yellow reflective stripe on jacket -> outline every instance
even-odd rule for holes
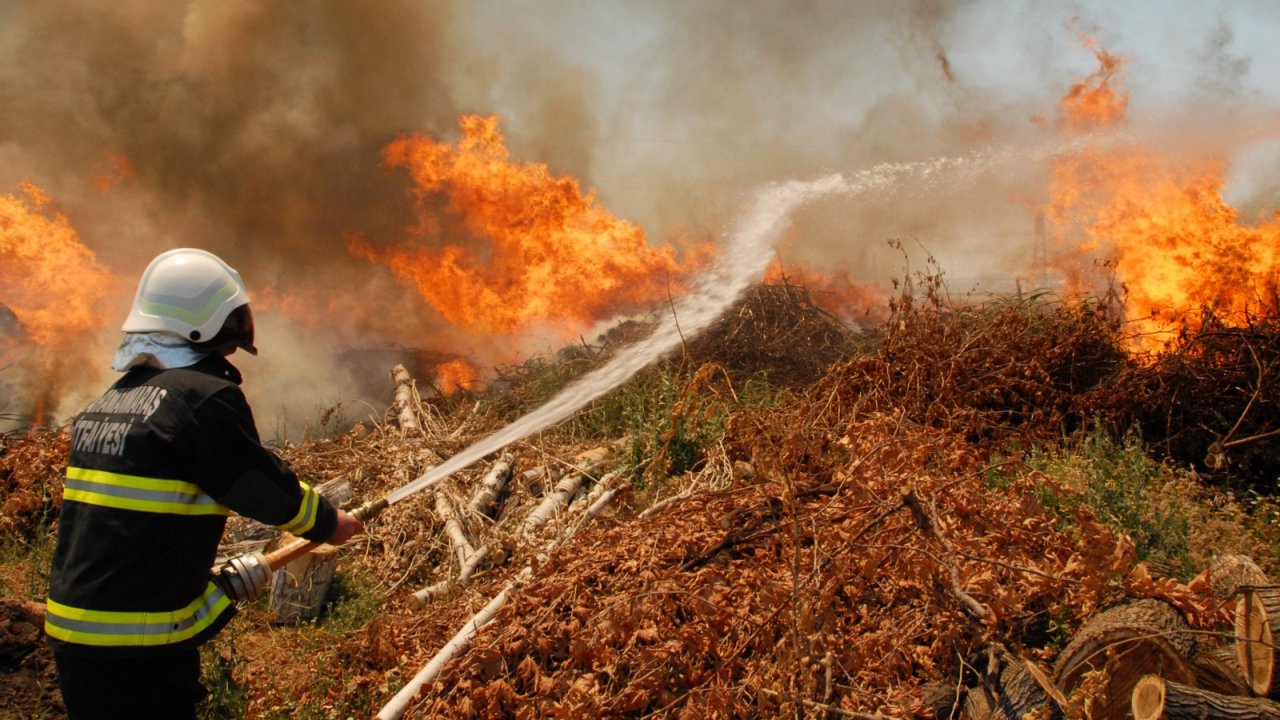
[[[289,522],[276,526],[281,530],[296,535],[301,535],[313,527],[318,517],[319,505],[319,496],[307,483],[299,481],[303,494],[299,509],[296,515]]]
[[[178,480],[149,478],[70,466],[67,470],[67,479],[64,486],[64,499],[95,505],[136,511],[185,515],[229,515],[230,511],[206,494],[195,484]]]
[[[231,604],[230,598],[211,580],[204,593],[187,606],[174,611],[140,612],[101,611],[76,608],[64,605],[51,599],[47,600],[45,631],[51,637],[64,642],[96,646],[130,647],[168,645],[192,638],[212,625]]]

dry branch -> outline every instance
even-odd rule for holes
[[[434,600],[446,594],[456,587],[464,587],[468,585],[475,572],[490,553],[488,546],[482,546],[468,557],[462,564],[457,578],[446,578],[412,593],[410,602],[415,609],[421,609]]]
[[[975,599],[961,586],[959,571],[955,561],[956,552],[950,541],[941,533],[935,513],[925,500],[919,497],[914,487],[907,487],[902,490],[902,503],[912,511],[917,524],[921,529],[929,531],[931,535],[939,541],[952,557],[946,564],[952,592],[970,614],[980,620],[990,620],[991,610]]]
[[[452,502],[443,492],[437,491],[435,495],[435,511],[442,521],[453,552],[460,566],[464,564],[470,556],[475,553],[474,547],[467,536]]]

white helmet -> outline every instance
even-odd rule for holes
[[[132,308],[122,328],[123,332],[169,332],[193,343],[214,348],[238,346],[254,354],[252,316],[248,309],[249,297],[239,273],[214,254],[200,249],[178,248],[161,253],[148,265],[141,279]]]

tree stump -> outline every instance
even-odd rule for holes
[[[278,624],[294,624],[318,617],[322,610],[337,569],[337,548],[321,544],[310,552],[278,568],[273,575],[270,597],[271,622]],[[336,507],[346,504],[353,498],[350,483],[340,476],[315,487],[315,491]],[[295,537],[283,532],[263,549],[266,552],[294,541]]]
[[[1230,720],[1280,720],[1280,705],[1271,700],[1219,694],[1168,680],[1156,675],[1148,675],[1141,678],[1134,687],[1131,700],[1131,710],[1134,720],[1203,720],[1207,718]]]
[[[321,544],[310,552],[287,563],[274,574],[270,598],[271,621],[275,624],[295,624],[318,617],[327,599],[328,593],[337,569],[338,549],[332,546]],[[293,536],[283,536],[291,540]]]
[[[1187,684],[1194,683],[1195,674],[1188,661],[1195,649],[1195,639],[1182,613],[1167,603],[1154,599],[1143,599],[1110,608],[1094,616],[1065,648],[1055,664],[1054,683],[1075,705],[1083,706],[1085,698],[1071,697],[1075,690],[1083,685],[1091,672],[1105,672],[1105,678],[1090,699],[1094,717],[1124,718],[1129,716],[1133,688],[1142,676],[1156,674]]]
[[[1275,643],[1275,628],[1280,627],[1280,585],[1242,586],[1236,599],[1235,627],[1237,659],[1246,682],[1252,693],[1260,697],[1275,697],[1279,690],[1274,678],[1277,660],[1277,649]]]

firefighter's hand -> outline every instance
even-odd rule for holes
[[[363,523],[352,515],[342,510],[337,510],[337,525],[333,534],[327,542],[329,545],[338,546],[344,544],[355,535],[359,533],[363,530]]]

